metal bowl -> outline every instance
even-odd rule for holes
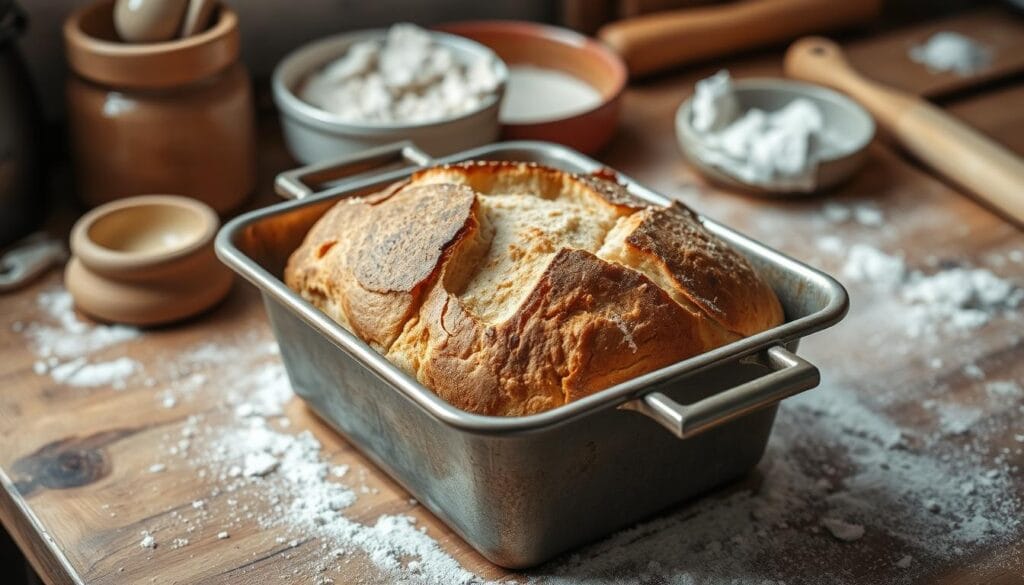
[[[276,66],[272,79],[273,98],[280,112],[281,122],[287,147],[296,159],[307,164],[406,139],[412,140],[431,155],[440,156],[493,142],[498,139],[500,131],[498,112],[508,75],[505,65],[490,49],[463,37],[436,31],[429,32],[439,44],[449,49],[462,61],[483,57],[494,59],[501,82],[497,91],[477,108],[464,114],[432,122],[407,124],[351,123],[298,98],[297,91],[312,73],[342,55],[356,42],[386,38],[385,28],[336,35],[310,43],[292,52]]]
[[[778,110],[797,98],[807,98],[822,110],[825,126],[846,139],[845,149],[837,155],[819,161],[814,182],[815,188],[810,191],[795,191],[789,187],[746,183],[704,160],[694,152],[702,138],[693,128],[691,122],[692,95],[678,107],[675,121],[677,136],[684,155],[700,173],[711,181],[729,188],[759,195],[808,195],[836,187],[850,178],[863,166],[866,158],[866,149],[874,137],[875,125],[873,118],[864,108],[849,98],[835,91],[816,85],[780,79],[756,78],[733,81],[733,86],[741,111],[757,108],[767,111]]]

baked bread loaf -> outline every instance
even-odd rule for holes
[[[315,224],[291,256],[285,271],[286,284],[451,404],[477,414],[516,416],[544,411],[781,323],[784,315],[773,291],[741,255],[705,229],[695,214],[680,203],[661,208],[637,199],[607,175],[580,176],[534,164],[502,162],[473,162],[427,169],[372,196],[341,200]]]

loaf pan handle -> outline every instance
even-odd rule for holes
[[[275,191],[283,197],[290,199],[302,199],[314,193],[314,187],[329,182],[332,189],[343,190],[346,183],[362,178],[366,173],[397,162],[406,162],[418,168],[430,164],[432,160],[429,155],[418,148],[410,141],[402,141],[365,150],[355,154],[346,154],[337,158],[304,166],[279,174],[275,182]]]
[[[773,346],[766,350],[764,360],[773,371],[761,377],[687,405],[679,404],[661,392],[653,392],[623,405],[622,408],[639,412],[652,418],[681,439],[687,439],[751,412],[771,405],[785,398],[817,386],[820,380],[819,372],[816,367],[780,346]]]

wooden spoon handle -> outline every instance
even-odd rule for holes
[[[791,39],[800,35],[863,22],[874,17],[880,9],[881,0],[838,2],[831,0],[746,0],[723,5],[692,8],[661,12],[614,22],[601,28],[597,35],[622,56],[632,75],[637,76],[685,63]]]
[[[848,94],[869,110],[880,124],[901,143],[904,148],[934,170],[975,193],[978,197],[1017,221],[1024,224],[1024,160],[999,144],[930,103],[918,97],[864,78],[851,67],[839,46],[829,40],[817,36],[797,41],[788,49],[783,67],[787,76],[835,88]]]

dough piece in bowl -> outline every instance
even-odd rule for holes
[[[371,197],[340,201],[313,228],[291,258],[284,276],[288,285],[444,399],[463,410],[490,415],[518,416],[549,410],[608,387],[779,324],[784,319],[777,297],[744,257],[705,229],[696,215],[679,203],[663,208],[639,200],[614,181],[598,175],[580,176],[529,163],[475,162],[428,169]]]

